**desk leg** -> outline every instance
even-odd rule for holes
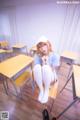
[[[64,90],[69,81],[72,77],[72,74],[68,79],[63,87],[60,91],[58,95]]]
[[[7,84],[8,86],[7,80],[8,79],[4,76],[0,74],[0,80],[2,81],[3,85],[4,88],[7,95],[8,95],[8,88]]]
[[[7,77],[5,83],[6,81],[6,86],[8,90],[9,88],[8,83],[8,79]]]
[[[56,118],[59,119],[59,117],[60,117],[73,105],[77,100],[78,102],[78,98],[77,98],[68,105],[70,106],[66,106],[68,107],[64,109]]]
[[[72,105],[77,101],[80,100],[79,98],[75,98],[77,99],[73,99],[75,100],[71,102],[67,107],[67,108],[64,109],[57,117],[53,117],[52,120],[56,120],[60,118]]]
[[[11,82],[16,92],[17,97],[18,95],[18,91],[16,86],[13,80],[11,80]]]
[[[33,71],[33,62],[31,65],[32,76],[31,74],[32,80],[32,93],[34,93],[35,85],[35,83]]]
[[[70,66],[69,72],[67,78],[68,79],[69,79],[72,73],[72,63]]]

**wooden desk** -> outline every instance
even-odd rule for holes
[[[26,45],[22,44],[18,43],[20,44],[16,44],[12,47],[15,48],[20,48],[18,49],[26,47]]]
[[[13,47],[12,45],[13,51],[18,52],[22,52],[23,48],[24,50],[25,48],[27,53],[27,46],[25,44],[18,43],[17,45],[16,43]]]
[[[11,82],[14,82],[14,78],[15,80],[19,75],[25,71],[26,68],[27,70],[27,67],[31,66],[33,62],[33,58],[25,55],[19,55],[14,57],[13,57],[6,60],[0,63],[0,74],[6,77],[11,80],[13,81]]]
[[[76,94],[75,92],[76,97],[79,97],[80,99],[80,66],[74,65],[73,66],[73,75],[74,79],[75,89],[74,87]]]
[[[74,60],[79,60],[79,54],[74,52],[68,51],[64,51],[61,55],[62,60],[63,59],[66,59],[68,62],[72,64],[72,62],[76,61]]]
[[[69,78],[72,68],[72,65],[75,64],[76,60],[78,65],[79,58],[80,60],[80,55],[77,53],[69,51],[64,51],[61,55],[61,63],[62,65],[62,61],[63,61],[69,64],[70,66],[69,72],[67,78]]]
[[[55,118],[57,119],[54,118],[53,120],[59,119],[73,104],[78,101],[80,101],[80,66],[74,65],[73,64],[73,69],[72,74],[70,78],[73,78],[72,79],[73,93],[73,100],[60,114]],[[66,86],[67,85],[70,80],[70,79],[67,81],[67,84],[65,84],[64,90]]]
[[[29,50],[33,51],[37,51],[37,50],[36,46],[34,46]]]
[[[7,52],[6,51],[2,49],[0,49],[0,54]]]

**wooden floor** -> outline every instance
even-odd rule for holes
[[[32,92],[31,84],[25,85],[22,91],[22,99],[18,98],[10,93],[8,94],[10,95],[6,95],[3,87],[1,83],[0,85],[0,111],[8,111],[9,113],[9,120],[43,120],[42,116],[42,112],[45,107],[47,107],[49,111],[53,101],[54,104],[53,105],[52,111],[53,112],[49,113],[50,117],[50,120],[53,116],[57,116],[60,112],[62,112],[63,109],[71,102],[73,98],[72,93],[72,85],[70,81],[68,85],[66,88],[59,96],[57,94],[57,98],[54,100],[50,98],[49,99],[48,103],[46,105],[42,105],[42,104],[38,102],[37,98],[38,94],[38,90],[34,90],[36,91],[33,93]],[[79,104],[78,102],[74,104],[63,116],[58,119],[60,120],[80,120],[80,102]],[[58,77],[59,84],[58,91],[58,93],[66,81],[67,80],[66,78],[68,74],[69,69],[69,65],[67,65],[64,63],[63,63],[61,68],[60,69]]]

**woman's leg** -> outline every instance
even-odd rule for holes
[[[45,103],[48,101],[49,92],[50,84],[52,81],[53,78],[54,80],[53,75],[53,73],[51,67],[48,65],[44,65],[42,68],[42,74],[44,86],[45,88],[43,97],[42,102]]]
[[[34,78],[39,88],[40,92],[38,98],[39,101],[41,102],[43,95],[43,89],[42,76],[42,70],[41,65],[38,64],[34,66],[33,70]]]

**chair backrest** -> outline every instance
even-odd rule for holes
[[[3,49],[8,49],[9,47],[9,42],[6,40],[4,40],[0,42],[0,48]]]
[[[55,83],[51,85],[49,92],[49,97],[56,99],[58,91],[58,85],[59,81],[57,80],[58,81],[54,82]]]

